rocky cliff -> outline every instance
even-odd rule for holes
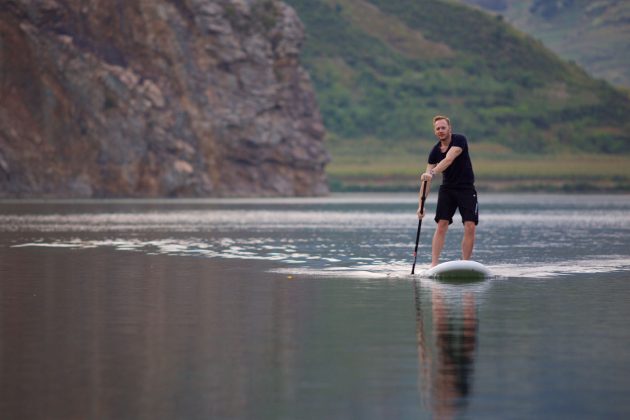
[[[276,0],[3,0],[0,6],[0,196],[125,197],[189,196],[318,195],[328,193],[323,169],[329,158],[323,146],[324,129],[309,78],[297,60],[303,38],[303,26],[292,8]]]

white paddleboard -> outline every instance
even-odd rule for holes
[[[456,260],[442,263],[422,273],[424,277],[433,278],[441,280],[468,281],[482,280],[491,276],[490,270],[485,266],[479,262],[468,260]]]

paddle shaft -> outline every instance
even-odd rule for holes
[[[413,256],[414,254],[414,259],[412,268],[411,272],[412,276],[415,272],[415,268],[417,259],[417,254],[422,223],[422,219],[419,218],[417,231],[416,236],[415,246]],[[427,181],[425,180],[422,185],[421,190],[421,213],[425,212],[424,211],[424,206],[426,197],[426,193]]]

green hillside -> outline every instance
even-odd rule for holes
[[[630,98],[607,83],[593,79],[577,65],[563,61],[539,42],[514,29],[501,18],[452,1],[428,0],[287,0],[297,11],[306,26],[307,35],[302,58],[314,82],[329,138],[328,146],[334,160],[328,169],[334,181],[351,178],[353,168],[373,169],[372,176],[384,179],[399,177],[401,171],[412,172],[421,167],[433,137],[430,120],[434,114],[443,113],[452,116],[455,131],[464,132],[488,160],[497,156],[503,159],[544,153],[565,154],[629,154],[630,147]],[[415,163],[412,170],[408,163],[412,158]]]
[[[500,13],[517,28],[536,37],[561,56],[577,62],[595,76],[609,81],[617,85],[630,88],[630,2],[626,0],[499,0],[459,0],[466,3],[479,6],[493,13]]]

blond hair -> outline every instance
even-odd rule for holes
[[[451,124],[450,119],[446,116],[441,115],[437,115],[433,117],[433,124],[440,120],[446,120],[450,128]]]

